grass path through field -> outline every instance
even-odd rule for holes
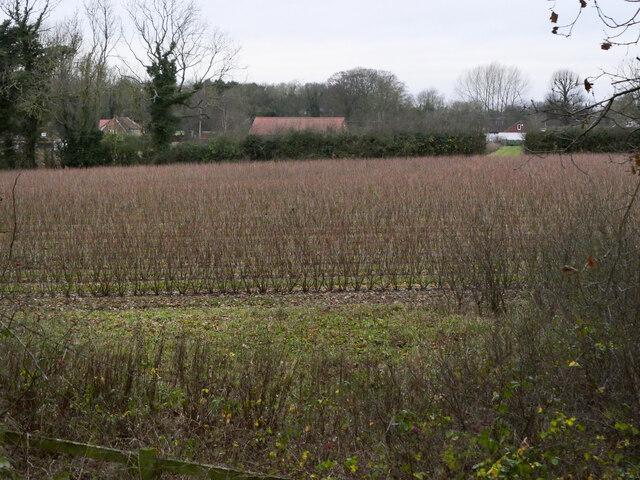
[[[491,156],[520,156],[523,152],[523,146],[502,146],[501,148],[494,152],[488,155]]]

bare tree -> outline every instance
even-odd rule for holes
[[[329,91],[336,104],[336,112],[345,115],[351,126],[379,129],[386,129],[393,116],[410,104],[410,97],[404,84],[391,72],[359,67],[351,70],[339,72],[330,77],[328,81]]]
[[[443,109],[445,106],[445,97],[437,90],[432,88],[423,90],[416,95],[415,102],[416,108],[422,112],[432,112]]]
[[[517,67],[508,67],[495,62],[488,65],[478,66],[463,74],[458,80],[455,92],[465,101],[479,103],[485,111],[491,112],[504,113],[508,108],[523,104],[522,97],[530,84]]]
[[[87,62],[93,64],[94,79],[97,92],[103,86],[106,81],[108,73],[107,63],[109,58],[120,39],[119,32],[119,20],[115,17],[110,3],[106,0],[90,0],[85,5],[85,13],[88,20],[92,36],[90,49],[85,58]]]
[[[146,68],[150,65],[161,61],[164,54],[168,54],[176,64],[176,75],[179,88],[183,87],[186,82],[201,83],[207,80],[223,79],[237,66],[236,62],[239,49],[235,46],[227,35],[216,28],[211,28],[201,20],[201,12],[194,0],[183,1],[175,0],[131,0],[127,6],[127,10],[137,37],[137,41],[144,51],[144,58],[134,42],[129,42],[131,49],[140,65]]]
[[[85,16],[89,24],[90,37],[87,42],[82,34],[82,27],[77,16],[59,26],[50,37],[51,44],[65,46],[64,55],[59,56],[52,77],[52,106],[51,110],[53,119],[65,145],[62,154],[64,165],[75,166],[90,164],[99,146],[101,134],[98,130],[98,121],[102,109],[103,93],[107,88],[109,71],[108,60],[119,39],[119,26],[110,4],[104,0],[92,0],[85,5]]]
[[[640,127],[640,60],[637,59],[621,67],[616,74],[616,78],[625,78],[626,93],[618,96],[610,107],[610,111],[607,116],[607,120],[613,121],[615,125],[626,128],[631,127],[634,131]]]
[[[544,109],[549,119],[558,121],[561,124],[566,126],[575,124],[577,119],[576,112],[580,111],[584,106],[586,102],[586,98],[583,92],[582,81],[577,73],[567,70],[561,70],[554,73],[550,82],[550,89],[546,96],[545,100]]]
[[[215,29],[210,34],[211,30],[201,19],[201,13],[194,1],[166,0],[131,0],[127,8],[134,30],[137,35],[137,43],[130,41],[129,46],[139,64],[143,66],[150,80],[147,84],[151,105],[151,119],[149,128],[159,147],[168,145],[180,119],[174,115],[174,108],[181,105],[186,105],[196,91],[206,82],[225,78],[236,65],[238,50],[226,35]]]

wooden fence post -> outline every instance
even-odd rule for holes
[[[158,457],[156,449],[152,448],[142,448],[138,450],[137,456],[135,451],[124,451],[105,447],[46,437],[36,436],[8,430],[4,424],[0,423],[0,453],[4,444],[25,448],[32,448],[52,452],[84,457],[106,462],[123,464],[133,471],[138,470],[140,480],[156,480],[164,473],[203,477],[215,480],[287,480],[283,477],[257,474],[204,464],[169,459]],[[0,476],[4,473],[0,470]]]
[[[138,456],[138,463],[140,475],[140,480],[156,480],[156,457],[157,453],[154,448],[140,448]]]

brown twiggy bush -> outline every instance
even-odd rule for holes
[[[630,188],[630,177],[601,157],[584,156],[576,160],[587,175],[574,168],[563,168],[558,158],[533,158],[518,166],[513,159],[476,157],[210,165],[194,165],[24,172],[18,197],[19,219],[14,261],[2,284],[42,294],[115,295],[177,293],[275,292],[433,287],[442,287],[460,306],[471,300],[481,310],[504,311],[507,293],[535,281],[536,272],[546,272],[601,252],[593,250],[610,241],[615,224],[618,194]],[[12,186],[10,173],[0,174],[0,189],[5,192]],[[596,230],[587,232],[590,217],[601,221]],[[6,221],[11,214],[6,202],[0,214]],[[595,248],[578,248],[586,237]]]

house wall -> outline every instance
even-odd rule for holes
[[[486,139],[489,143],[493,142],[508,141],[524,142],[526,137],[526,133],[520,132],[501,132],[499,133],[494,133],[486,134]]]

